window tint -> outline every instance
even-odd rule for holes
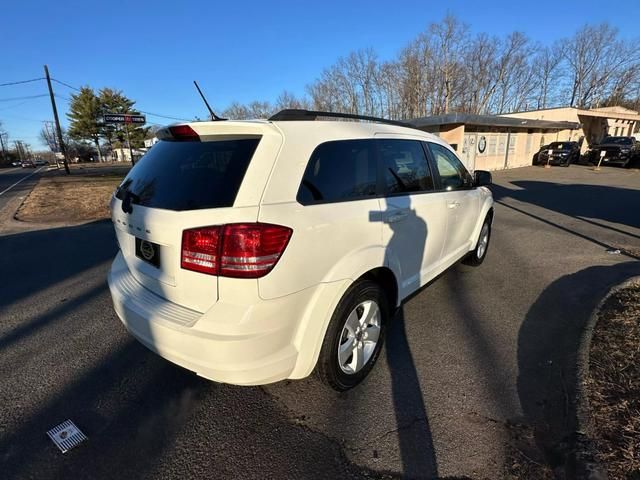
[[[630,137],[605,137],[601,143],[606,144],[632,145],[634,140]]]
[[[347,140],[329,142],[319,145],[313,153],[309,162],[302,181],[298,195],[298,201],[303,204],[354,200],[376,195],[376,168],[375,145],[372,140]]]
[[[132,203],[150,207],[179,211],[232,206],[249,163],[259,142],[258,138],[225,141],[203,142],[182,142],[162,141],[153,146],[128,174],[116,193],[117,198],[124,200],[127,195],[131,195]]]
[[[434,189],[433,179],[430,170],[429,165],[420,141],[404,140],[379,140],[379,146],[385,186],[387,194],[407,192],[419,192],[430,191]]]
[[[472,185],[472,178],[458,158],[446,148],[438,144],[428,143],[429,148],[434,158],[440,176],[443,190],[454,190],[466,187]]]

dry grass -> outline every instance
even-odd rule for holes
[[[605,303],[599,315],[592,340],[590,358],[588,385],[588,396],[595,427],[595,439],[598,460],[604,464],[611,480],[640,478],[640,283],[636,283],[613,294]]]
[[[107,165],[93,166],[72,165],[72,175],[66,175],[63,170],[55,170],[47,172],[32,191],[16,214],[16,218],[21,221],[41,223],[56,223],[60,222],[71,223],[103,219],[109,217],[108,201],[115,188],[119,185],[129,169],[131,165]]]
[[[506,447],[506,458],[504,480],[521,480],[525,479],[546,480],[550,480],[554,479],[554,474],[552,469],[547,465],[538,448],[535,441],[533,427],[523,424],[510,422],[507,424],[510,434],[511,440]]]

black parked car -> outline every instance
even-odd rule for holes
[[[545,164],[556,165],[567,167],[572,163],[577,163],[580,156],[580,148],[578,142],[552,142],[551,144],[543,146],[534,157],[534,164],[545,165]]]
[[[589,161],[594,164],[598,164],[602,155],[602,160],[601,165],[616,165],[624,167],[630,167],[631,165],[640,161],[640,145],[634,137],[610,136],[603,139],[601,143],[592,147],[588,153]],[[605,152],[603,156],[601,152]]]

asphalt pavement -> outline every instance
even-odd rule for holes
[[[12,217],[19,205],[37,182],[41,171],[47,167],[41,167],[34,169],[25,169],[18,167],[6,168],[0,169],[0,231],[6,230],[2,220],[8,218]]]
[[[535,444],[517,447],[531,457],[560,467],[566,459],[574,435],[575,360],[588,317],[611,286],[640,273],[637,251],[640,246],[640,172],[609,168],[597,173],[579,165],[568,168],[527,168],[494,173],[496,213],[488,258],[479,268],[456,265],[407,302],[390,328],[384,353],[366,383],[342,395],[329,390],[313,378],[258,387],[235,387],[205,381],[146,350],[128,335],[112,311],[105,276],[117,248],[109,221],[0,235],[0,478],[386,478],[504,478],[516,426],[532,429]],[[63,456],[44,433],[67,418],[75,421],[89,440]]]

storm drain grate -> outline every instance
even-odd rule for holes
[[[78,445],[88,438],[83,433],[71,420],[67,420],[48,431],[47,434],[60,450],[63,453],[65,453]]]

